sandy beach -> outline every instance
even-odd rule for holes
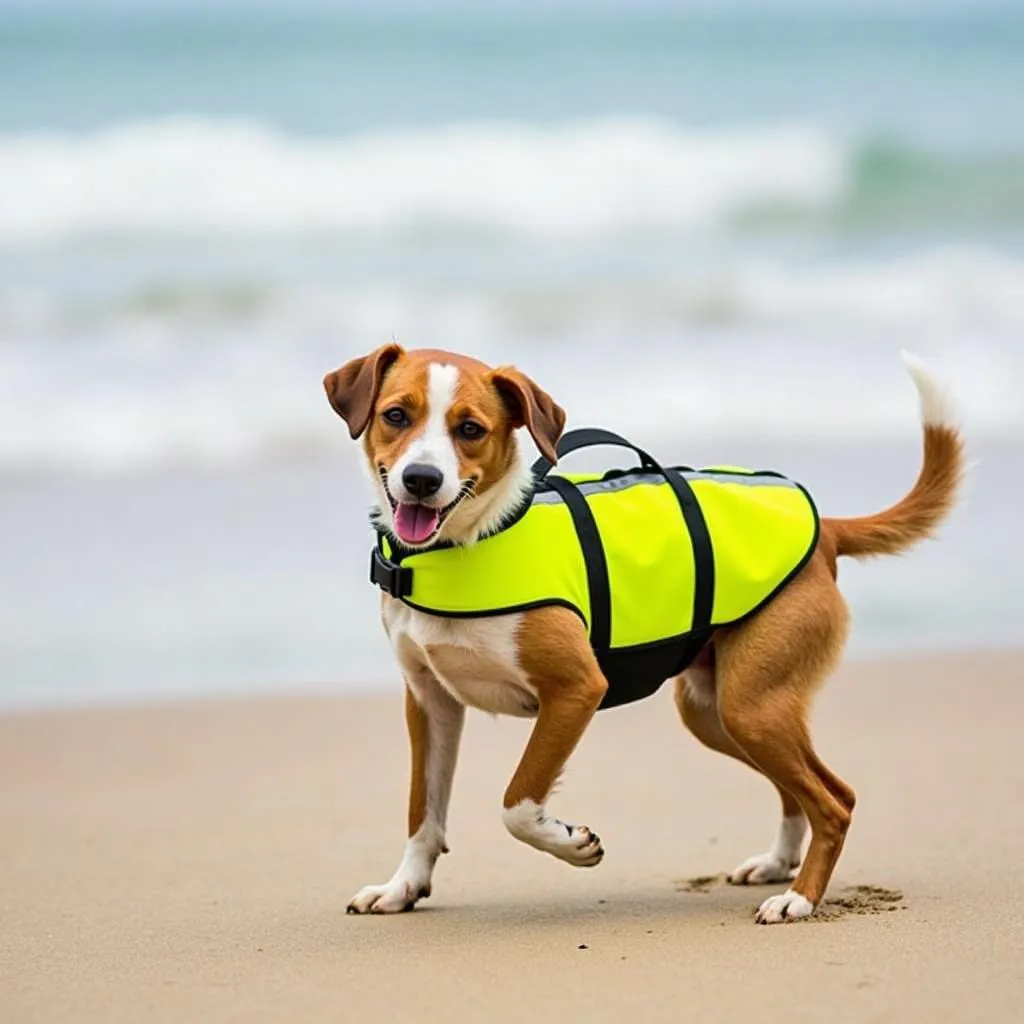
[[[860,794],[853,827],[821,917],[777,928],[754,926],[751,913],[768,889],[731,888],[715,876],[767,845],[776,825],[775,798],[764,781],[693,742],[676,719],[667,687],[648,702],[597,716],[551,805],[563,817],[599,830],[609,854],[596,870],[575,870],[518,844],[503,832],[498,805],[529,724],[471,715],[457,779],[449,835],[452,853],[439,864],[433,897],[411,915],[359,918],[343,912],[351,893],[392,873],[403,843],[406,754],[400,698],[257,700],[141,709],[62,712],[0,717],[0,964],[0,1016],[8,1024],[25,1022],[475,1020],[662,1020],[1007,1021],[1018,1019],[1024,986],[1024,926],[1014,885],[1024,854],[1024,765],[1018,735],[1024,704],[1018,653],[855,663],[841,670],[821,697],[815,721],[819,750]]]

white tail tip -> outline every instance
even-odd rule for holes
[[[904,349],[901,354],[919,394],[921,418],[923,424],[927,426],[935,426],[956,427],[956,415],[953,400],[947,388],[935,375],[924,359]]]

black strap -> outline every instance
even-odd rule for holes
[[[691,629],[696,632],[703,632],[710,629],[713,610],[715,587],[715,567],[712,543],[706,519],[690,484],[680,472],[671,469],[664,472],[666,480],[673,490],[681,509],[691,540],[694,562],[694,597]]]
[[[610,645],[611,623],[611,597],[607,562],[599,531],[593,514],[583,495],[573,483],[563,477],[548,477],[548,483],[563,499],[571,515],[580,543],[584,559],[589,593],[590,613],[590,642],[593,649],[598,652],[607,650]]]
[[[370,581],[378,586],[385,592],[396,598],[408,597],[412,592],[412,570],[390,561],[378,547],[374,547],[371,554],[370,573]]]
[[[603,445],[624,447],[633,451],[637,454],[643,467],[659,473],[664,472],[656,460],[645,451],[620,435],[602,428],[579,428],[563,435],[557,444],[556,453],[559,459],[582,448]],[[552,463],[542,455],[532,466],[532,473],[539,479],[545,477],[552,467]]]
[[[691,540],[694,562],[694,598],[691,621],[691,631],[698,632],[710,631],[715,589],[715,570],[713,548],[706,520],[690,484],[679,471],[662,467],[650,454],[616,433],[599,428],[580,428],[563,435],[555,449],[559,459],[583,447],[602,445],[625,447],[637,453],[642,467],[661,475],[671,487],[679,504]],[[576,487],[562,477],[547,475],[553,466],[546,458],[540,457],[532,468],[536,477],[558,492],[569,507],[582,544],[584,513],[592,528],[596,539],[588,543],[590,548],[599,552],[600,562],[588,555],[588,544],[583,545],[591,594],[592,646],[600,650],[594,639],[593,629],[598,613],[594,599],[595,587],[591,577],[591,562],[595,561],[594,574],[599,576],[602,566],[605,592],[611,593],[607,588],[607,565],[596,524],[585,499]],[[609,625],[608,637],[610,641],[610,595],[607,620]],[[585,508],[585,513],[575,510],[574,504]],[[597,594],[602,593],[601,582],[597,581]],[[566,497],[571,491],[573,498]]]

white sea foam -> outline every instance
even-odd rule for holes
[[[0,243],[11,244],[91,235],[212,233],[255,234],[397,230],[424,227],[468,228],[556,236],[652,229],[697,229],[717,226],[737,216],[767,208],[813,209],[833,202],[844,188],[848,152],[838,141],[813,129],[788,126],[729,131],[688,131],[663,121],[644,119],[595,120],[545,128],[505,123],[480,123],[337,138],[288,136],[257,123],[184,118],[122,126],[86,136],[25,135],[0,137]]]
[[[177,464],[216,466],[347,449],[319,386],[324,371],[394,335],[409,347],[440,347],[473,353],[493,363],[515,362],[534,375],[566,406],[574,423],[598,422],[655,439],[703,435],[916,436],[916,399],[898,355],[908,345],[925,354],[951,386],[971,433],[1007,434],[1024,430],[1018,383],[1024,376],[1024,265],[979,251],[939,253],[876,265],[822,269],[760,264],[636,285],[583,285],[575,278],[563,294],[544,290],[445,292],[412,284],[360,289],[273,289],[241,313],[229,302],[226,312],[208,292],[141,309],[135,300],[91,311],[80,326],[73,306],[11,301],[0,317],[0,471],[125,471]]]

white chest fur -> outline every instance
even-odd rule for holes
[[[416,611],[396,600],[384,597],[382,607],[383,623],[408,685],[419,698],[421,688],[435,678],[459,703],[491,713],[533,718],[538,708],[537,694],[519,665],[518,638],[522,615],[516,614],[466,619],[443,618]]]

